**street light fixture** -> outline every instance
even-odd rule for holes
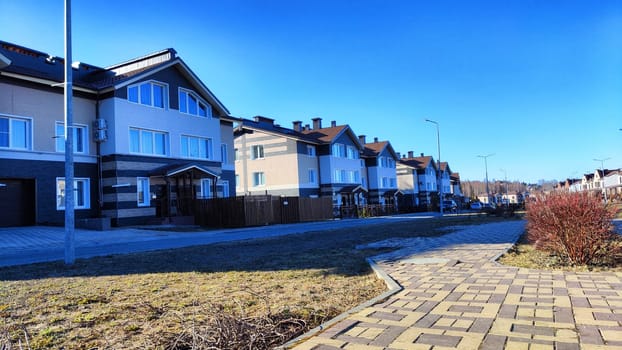
[[[425,119],[425,121],[430,123],[435,124],[437,132],[437,137],[438,159],[438,170],[439,174],[437,184],[439,192],[439,199],[440,213],[442,217],[443,215],[443,197],[442,186],[443,188],[442,180],[441,159],[440,148],[440,138],[439,123],[435,121],[429,119]]]
[[[508,206],[510,202],[509,194],[509,190],[507,178],[507,172],[505,169],[501,168],[500,170],[504,173],[504,178],[506,194],[506,199]]]
[[[607,193],[604,184],[605,173],[604,170],[604,161],[611,159],[609,156],[608,158],[600,159],[595,158],[592,160],[601,162],[601,166],[602,176],[601,185],[602,191],[604,194],[605,203],[607,203],[608,199],[607,198]]]
[[[487,201],[489,201],[489,184],[488,179],[487,162],[487,158],[494,155],[494,152],[493,154],[483,155],[478,155],[477,157],[483,158],[485,162],[485,179],[486,187]]]

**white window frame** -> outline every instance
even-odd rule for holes
[[[265,158],[265,154],[264,147],[263,145],[252,145],[251,148],[251,158],[252,160],[263,159]]]
[[[134,127],[130,127],[128,134],[128,141],[129,153],[134,154],[138,154],[152,156],[167,156],[168,154],[167,145],[168,147],[168,133],[160,131],[138,128]],[[152,142],[151,144],[152,152],[148,152],[143,149],[143,132],[152,134]],[[156,135],[162,135],[164,144],[163,145],[163,153],[156,153]],[[139,151],[132,151],[132,132],[133,130],[138,132],[138,145]]]
[[[8,128],[7,132],[8,144],[7,146],[0,146],[0,149],[28,150],[32,150],[33,146],[33,122],[32,118],[22,117],[4,114],[0,114],[0,119],[7,119],[8,123]],[[13,131],[13,121],[17,121],[24,122],[26,125],[25,143],[26,143],[25,147],[19,147],[15,146]]]
[[[213,160],[213,142],[211,138],[202,137],[189,135],[181,135],[180,140],[180,153],[181,157],[185,158],[196,159],[202,159]],[[197,142],[201,142],[205,141],[205,154],[203,154],[199,143],[198,154],[198,156],[192,156],[190,147],[192,139],[197,141]],[[184,143],[186,143],[187,154],[184,154]]]
[[[90,178],[74,178],[74,190],[76,193],[74,197],[74,209],[90,209]],[[56,177],[56,183],[55,181],[56,191],[56,209],[59,211],[65,210],[65,199],[64,193],[61,194],[60,182],[65,183],[65,177]],[[79,194],[77,190],[79,186],[78,187],[78,183],[83,183],[83,191],[81,201],[78,197]],[[78,204],[82,201],[82,205]]]
[[[332,146],[332,155],[335,157],[341,158],[345,158],[346,156],[346,146],[343,144],[338,143],[334,143]]]
[[[132,103],[155,108],[162,109],[166,109],[168,105],[168,84],[160,82],[153,80],[149,80],[130,85],[127,88],[127,100]],[[162,106],[156,106],[154,103],[155,99],[154,98],[154,86],[158,86],[162,88]],[[143,99],[142,88],[145,85],[149,85],[149,103],[143,103]],[[130,99],[130,89],[134,88],[138,89],[137,90],[137,101]]]
[[[200,97],[198,94],[191,90],[179,87],[178,92],[178,108],[180,112],[186,114],[195,116],[203,118],[212,118],[213,116],[212,106]],[[189,109],[189,102],[191,98],[195,99],[197,104],[196,113],[191,112]],[[201,104],[205,109],[205,116],[201,115],[200,111],[201,109]],[[182,107],[182,99],[185,99],[185,107]]]
[[[242,159],[241,158],[240,149],[238,148],[234,148],[234,161],[238,161]]]
[[[358,152],[355,147],[351,146],[347,146],[346,149],[346,158],[349,159],[358,159]]]
[[[89,134],[88,126],[83,124],[75,124],[74,122],[73,128],[74,132],[73,137],[73,150],[75,154],[88,154]],[[56,152],[65,152],[64,129],[64,122],[57,121],[55,124],[55,128]],[[77,130],[82,130],[83,135],[82,138],[82,151],[77,151],[78,147],[77,148],[78,142],[77,137]],[[59,126],[63,130],[59,134]]]
[[[265,186],[266,181],[264,172],[254,172],[252,173],[253,177],[253,187],[261,187]]]
[[[211,178],[201,178],[200,183],[200,194],[203,199],[206,199],[213,198],[213,179]]]
[[[221,162],[224,164],[229,164],[228,153],[227,143],[222,143],[220,148],[221,154]]]
[[[150,189],[150,181],[149,177],[137,177],[136,183],[137,191],[137,207],[147,207],[151,206]],[[141,194],[142,196],[142,202],[141,199]]]
[[[317,184],[317,170],[313,168],[309,168],[308,171],[308,183],[313,184]]]
[[[227,180],[219,180],[216,184],[216,192],[218,197],[219,195],[219,198],[226,198],[230,197],[229,181]]]
[[[235,176],[235,182],[236,188],[240,188],[241,186],[240,180],[240,176],[241,175],[237,174]]]

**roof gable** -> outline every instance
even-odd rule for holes
[[[254,118],[257,120],[241,119],[238,126],[236,128],[237,131],[254,130],[263,132],[277,136],[298,140],[313,144],[319,144],[318,140],[307,135],[301,132],[298,132],[292,129],[282,127],[274,124],[272,119],[258,116]]]
[[[341,125],[337,126],[324,128],[314,129],[302,131],[302,133],[313,139],[317,140],[317,142],[330,144],[336,142],[341,136],[345,135],[350,138],[360,151],[364,148],[359,141],[358,137],[357,137],[349,126],[350,125]]]

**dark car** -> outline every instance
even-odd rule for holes
[[[457,205],[454,200],[444,200],[442,203],[443,209],[445,210],[456,211],[457,209]]]

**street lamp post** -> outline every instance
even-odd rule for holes
[[[504,180],[505,184],[506,196],[507,204],[509,205],[510,202],[509,193],[507,178],[507,172],[506,170],[502,168],[501,171],[504,172]]]
[[[440,142],[440,138],[439,123],[435,121],[427,119],[425,119],[425,121],[433,124],[436,126],[437,136],[438,161],[438,172],[439,174],[437,184],[438,182],[439,192],[439,199],[440,213],[442,217],[443,215],[443,208],[442,175],[441,165]]]
[[[602,191],[604,194],[605,203],[607,203],[608,199],[607,198],[607,194],[604,183],[605,179],[604,165],[604,161],[611,159],[609,156],[608,158],[600,159],[594,159],[592,160],[601,162],[601,168],[602,174],[601,185]]]
[[[487,155],[478,155],[477,157],[483,158],[485,162],[485,180],[486,188],[487,200],[488,202],[490,198],[489,195],[489,184],[488,180],[487,163],[487,158],[494,155],[495,154],[489,154]]]

